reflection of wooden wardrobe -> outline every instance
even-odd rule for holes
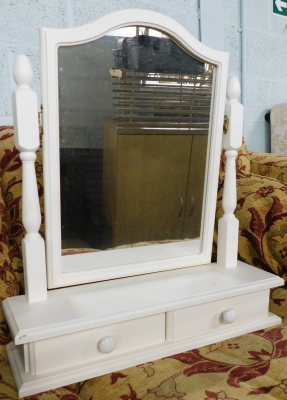
[[[202,202],[203,198],[205,167],[207,147],[207,130],[182,131],[166,129],[142,129],[120,128],[110,120],[106,120],[104,138],[104,212],[112,233],[114,246],[131,243],[154,240],[169,240],[191,238],[195,238],[200,235]]]

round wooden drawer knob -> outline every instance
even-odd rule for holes
[[[117,343],[115,338],[111,336],[108,336],[101,339],[98,345],[99,351],[103,353],[108,353],[112,352],[115,348]]]
[[[230,324],[236,321],[237,315],[235,310],[231,308],[231,309],[224,310],[222,313],[222,318],[224,322]]]

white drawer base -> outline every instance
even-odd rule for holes
[[[50,291],[47,301],[36,303],[28,303],[25,296],[17,296],[4,300],[3,306],[14,340],[7,348],[9,360],[20,397],[27,396],[116,371],[214,343],[282,323],[280,318],[268,313],[269,289],[284,284],[282,279],[266,272],[239,262],[237,267],[225,269],[215,264],[206,265],[118,280]],[[231,308],[237,311],[236,320],[229,323],[222,323],[222,311]],[[102,354],[98,350],[100,342],[112,336],[112,352]]]
[[[213,302],[205,303],[168,312],[166,313],[166,339],[173,341],[182,340],[204,334],[225,330],[232,325],[234,327],[246,324],[250,322],[266,318],[268,314],[269,294],[269,289],[237,296],[235,296],[219,300]],[[223,320],[223,311],[232,310],[235,314],[235,320],[229,324]]]
[[[165,340],[165,313],[144,317],[96,328],[59,336],[53,338],[35,341],[28,344],[29,364],[29,368],[27,372],[38,375],[87,363],[109,358],[110,359],[127,352],[161,343]],[[101,340],[107,338],[113,338],[115,349],[104,352],[100,350],[99,345]]]
[[[79,365],[52,372],[39,375],[35,375],[25,371],[23,356],[22,346],[15,346],[11,342],[7,347],[8,358],[13,372],[14,379],[18,389],[20,397],[32,395],[37,393],[80,381],[120,370],[168,356],[234,337],[261,329],[280,324],[282,319],[270,313],[267,318],[250,322],[239,326],[231,326],[224,330],[201,335],[185,340],[174,342],[165,341],[165,342],[144,348],[139,349],[123,354],[98,361]]]

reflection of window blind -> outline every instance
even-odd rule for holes
[[[113,77],[114,106],[117,108],[117,115],[116,120],[118,126],[135,127],[176,128],[180,126],[181,129],[208,128],[209,121],[212,89],[212,73],[208,72],[200,75],[184,75],[161,74],[147,74],[138,72],[122,70],[122,78]]]

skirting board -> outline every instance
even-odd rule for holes
[[[49,373],[36,376],[24,371],[23,358],[19,346],[15,346],[13,342],[7,345],[6,349],[16,385],[19,393],[19,397],[27,396],[80,381],[131,367],[140,364],[176,354],[220,341],[228,339],[244,334],[253,332],[257,330],[267,328],[281,323],[282,319],[270,312],[266,319],[256,321],[246,324],[227,328],[223,331],[218,332],[214,332],[175,342],[166,341],[161,344],[159,344],[116,356],[109,355],[104,361],[87,363]]]

